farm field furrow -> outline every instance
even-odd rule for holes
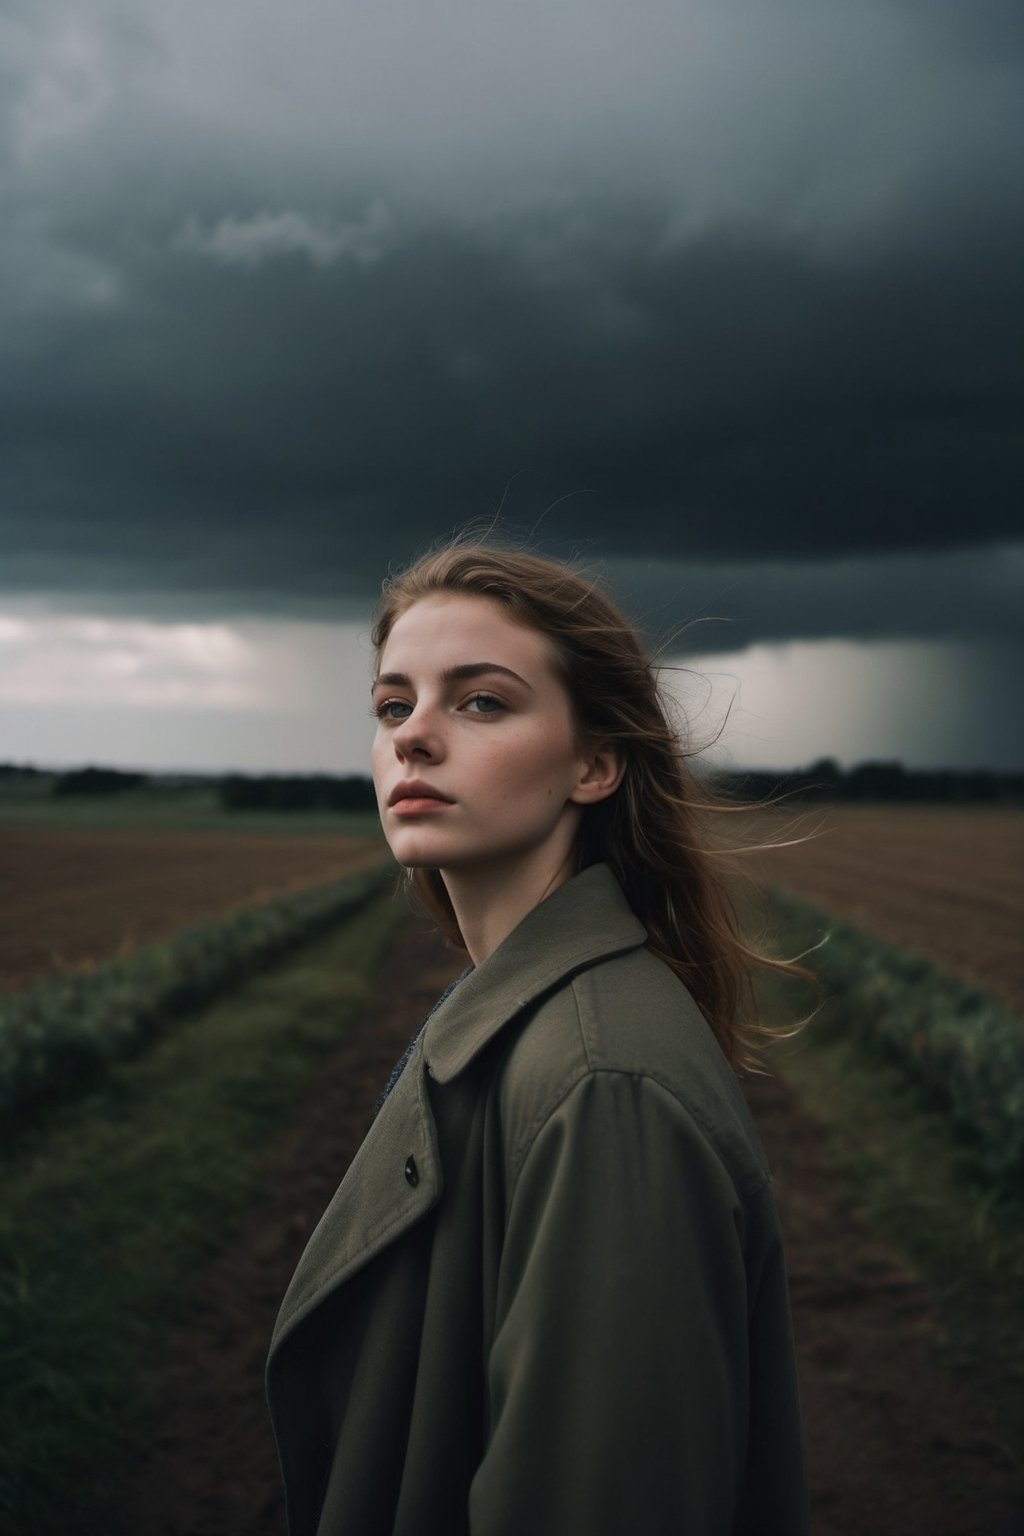
[[[737,819],[731,835],[736,844],[804,837],[792,846],[768,848],[753,855],[750,860],[762,882],[780,887],[929,960],[954,977],[980,985],[1024,1014],[1024,811],[985,808],[954,809],[836,806],[754,812]]]
[[[974,846],[949,835],[933,823],[921,824],[917,837],[907,837],[905,829],[899,834],[879,821],[877,813],[861,824],[850,807],[836,807],[825,824],[816,818],[794,828],[795,846],[778,850],[778,857],[791,859],[794,866],[824,872],[834,864],[837,869],[862,872],[866,877],[875,872],[907,884],[919,884],[923,879],[962,895],[965,889],[1004,890],[1024,898],[1024,872],[1019,861],[1024,833],[1024,812],[1020,828],[1007,827],[1006,840],[993,846],[987,839]],[[771,828],[772,813],[764,813],[757,824]],[[982,881],[973,877],[973,866],[985,871]]]
[[[995,928],[1004,923],[1009,933],[1012,912],[1024,910],[1024,892],[1005,882],[966,894],[961,884],[930,880],[927,871],[891,871],[877,860],[863,861],[852,859],[794,875],[794,879],[811,882],[821,898],[829,901],[852,902],[861,913],[869,915],[873,905],[872,888],[878,882],[884,882],[888,903],[904,906],[908,912],[920,910],[922,888],[928,891],[927,914],[933,917],[944,911],[960,912],[968,899],[978,918],[986,916]]]
[[[242,906],[258,905],[303,888],[327,883],[381,860],[386,850],[375,840],[341,834],[263,836],[259,834],[117,830],[28,826],[0,828],[0,991],[12,991],[59,970],[87,968],[142,944],[163,940],[179,928]]]
[[[824,830],[855,827],[864,834],[883,834],[892,846],[902,846],[920,855],[932,848],[943,853],[983,851],[987,862],[1001,861],[1014,868],[1014,848],[1019,846],[1024,810],[1013,807],[948,807],[901,805],[864,805],[847,802],[835,802],[830,804],[794,803],[741,814],[741,820],[758,821],[766,817],[773,822],[808,831],[818,827]]]
[[[945,834],[940,824],[922,823],[915,837],[907,837],[905,829],[900,836],[878,821],[877,814],[862,823],[846,819],[855,816],[850,808],[837,806],[829,821],[808,823],[810,838],[794,847],[795,854],[813,853],[815,844],[823,844],[826,851],[834,844],[843,849],[844,858],[869,863],[883,858],[895,871],[905,867],[908,873],[926,872],[947,883],[956,883],[963,878],[965,867],[980,859],[985,869],[985,882],[1010,883],[1024,889],[1024,872],[1017,861],[1019,839],[1014,847],[1014,828],[1007,827],[1005,839],[993,844],[988,838],[975,845]]]

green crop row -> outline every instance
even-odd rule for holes
[[[982,1172],[1012,1194],[1024,1194],[1024,1023],[985,991],[950,978],[930,963],[843,922],[830,920],[820,911],[787,894],[775,892],[772,903],[788,942],[807,952],[806,962],[822,982],[827,1005],[809,1028],[853,1034],[865,1047],[898,1062],[904,1071],[949,1112],[955,1126],[972,1147],[974,1159]]]
[[[388,865],[325,886],[304,890],[259,907],[239,909],[219,919],[181,930],[165,943],[143,947],[86,973],[64,973],[0,999],[0,1125],[5,1140],[47,1106],[76,1096],[92,1084],[107,1062],[138,1053],[169,1020],[208,1002],[328,928],[377,893],[392,876]]]

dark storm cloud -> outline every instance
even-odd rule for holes
[[[693,562],[611,560],[604,573],[626,606],[667,654],[739,651],[757,642],[778,642],[795,637],[848,639],[877,635],[892,639],[966,640],[983,639],[1021,647],[1020,593],[1024,584],[1024,551],[1019,546],[894,553],[883,556],[782,562],[773,560]]]
[[[991,599],[1007,567],[993,547],[1019,536],[1024,474],[1024,222],[1013,148],[1024,120],[1024,56],[1018,7],[998,3],[732,6],[535,7],[493,18],[456,0],[429,10],[393,3],[339,17],[310,0],[297,7],[148,8],[93,4],[44,21],[24,7],[7,29],[0,419],[0,582],[8,588],[91,593],[118,603],[158,590],[185,603],[298,610],[359,597],[429,538],[497,507],[559,552],[582,545],[641,574],[640,604],[659,590],[658,562],[696,562],[714,584],[739,562],[759,562],[778,602],[755,602],[744,633],[993,633],[1013,626],[1016,605]],[[920,582],[871,578],[908,551],[933,552]]]

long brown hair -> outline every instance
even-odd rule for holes
[[[755,1040],[764,1033],[753,1005],[752,977],[759,967],[807,976],[802,967],[758,952],[742,935],[724,851],[716,847],[709,824],[713,815],[738,809],[716,798],[694,775],[662,700],[653,667],[634,627],[597,583],[569,567],[527,551],[457,539],[429,553],[384,583],[371,638],[378,658],[398,617],[417,600],[442,593],[485,597],[499,604],[512,619],[548,638],[559,661],[578,730],[588,739],[617,744],[626,762],[622,783],[610,797],[584,810],[577,846],[577,871],[604,860],[619,881],[629,905],[648,931],[648,948],[681,978],[710,1024],[729,1062],[738,1069],[755,1065]],[[419,868],[406,873],[414,892],[454,944],[465,947],[451,902],[438,870]]]

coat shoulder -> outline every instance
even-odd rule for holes
[[[538,1130],[584,1078],[601,1072],[650,1078],[662,1086],[718,1154],[741,1198],[746,1198],[771,1180],[767,1162],[736,1077],[693,998],[670,968],[643,948],[603,960],[570,977],[540,1000],[503,1050],[497,1081],[506,1146],[516,1165]]]

